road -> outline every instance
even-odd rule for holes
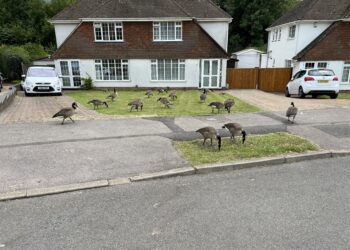
[[[321,160],[277,166],[233,171],[160,180],[44,197],[13,201],[0,203],[0,245],[5,249],[350,249],[350,170],[349,166],[350,158],[337,159]]]

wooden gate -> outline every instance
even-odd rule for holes
[[[285,88],[292,76],[292,68],[255,68],[253,69],[227,69],[227,82],[229,85],[230,89],[259,89],[268,92],[283,92]]]

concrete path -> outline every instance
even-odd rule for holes
[[[276,131],[289,131],[295,134],[303,136],[318,144],[325,149],[350,149],[350,122],[349,109],[334,109],[302,110],[296,120],[295,125],[287,122],[283,112],[268,113],[238,114],[192,117],[160,118],[135,118],[104,120],[80,121],[69,123],[63,126],[54,121],[45,123],[5,124],[0,124],[0,192],[20,190],[26,188],[38,188],[104,179],[110,179],[189,166],[172,144],[172,140],[184,140],[201,139],[200,135],[193,131],[205,126],[212,126],[219,129],[221,135],[228,136],[228,132],[220,128],[224,123],[233,121],[240,122],[249,134],[256,133],[264,133]]]
[[[350,108],[350,100],[334,99],[313,99],[309,97],[302,99],[294,97],[290,98],[285,97],[283,94],[276,94],[264,92],[260,90],[228,90],[227,92],[251,104],[261,108],[267,111],[285,111],[286,107],[288,107],[292,101],[293,101],[300,110],[311,110],[315,109],[336,108]]]

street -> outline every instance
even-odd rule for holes
[[[350,171],[349,166],[350,158],[339,158],[330,160],[321,160],[270,167],[223,172],[214,174],[173,178],[65,194],[0,203],[0,243],[7,249],[350,249],[350,221],[349,217],[350,205]]]

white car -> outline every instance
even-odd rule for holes
[[[21,84],[22,88],[27,96],[33,94],[38,93],[55,94],[62,95],[62,82],[61,80],[55,71],[55,69],[51,67],[40,67],[34,66],[29,68],[26,75],[21,75],[24,79]]]
[[[338,97],[339,89],[339,80],[332,69],[309,69],[307,70],[301,70],[294,75],[287,85],[285,91],[285,96],[289,97],[292,95],[298,95],[299,98],[303,98],[307,95],[312,95],[313,98],[317,98],[318,95],[329,95],[332,99],[336,99]]]

